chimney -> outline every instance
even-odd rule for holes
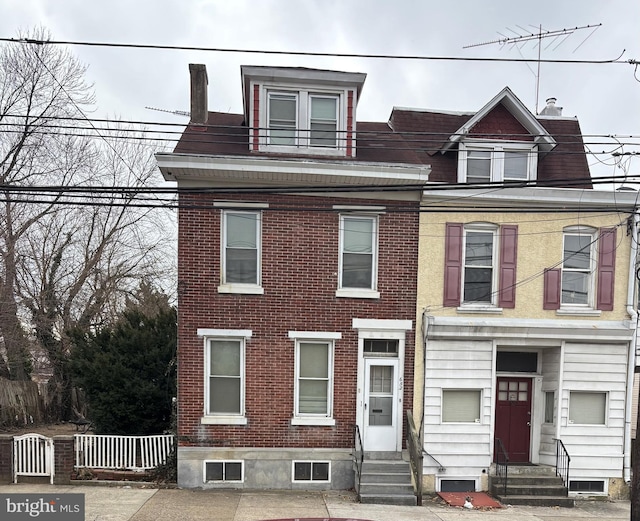
[[[191,101],[190,112],[190,124],[195,125],[206,125],[208,120],[208,98],[207,94],[208,84],[208,78],[205,64],[189,64],[190,76],[191,83],[190,88]]]
[[[552,97],[546,100],[546,104],[545,108],[541,111],[541,115],[552,116],[562,116],[562,107],[556,106],[556,98]]]

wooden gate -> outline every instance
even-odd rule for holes
[[[53,484],[54,476],[54,448],[53,439],[39,434],[32,433],[19,436],[14,436],[14,483],[17,483],[18,476],[50,476],[50,484]]]

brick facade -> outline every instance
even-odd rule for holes
[[[0,484],[7,484],[13,482],[13,437],[10,435],[0,435]]]
[[[74,446],[74,436],[64,435],[58,435],[53,437],[54,447],[54,463],[55,469],[54,480],[54,484],[61,485],[69,484],[74,470],[75,459]]]
[[[352,326],[352,318],[368,319],[415,320],[418,225],[417,203],[412,203],[413,211],[394,212],[392,201],[294,196],[247,194],[241,200],[269,203],[262,216],[262,295],[219,294],[221,246],[220,242],[221,210],[211,208],[214,195],[182,195],[179,219],[179,355],[178,378],[179,400],[178,435],[181,446],[351,448],[353,443],[353,426],[355,422],[358,333]],[[204,406],[204,340],[196,335],[197,328],[252,329],[252,337],[247,344],[245,405],[248,424],[243,426],[201,425]],[[294,395],[294,342],[287,336],[290,330],[340,332],[343,338],[335,343],[334,380],[334,426],[291,426]],[[388,207],[379,217],[378,260],[378,299],[338,298],[339,212],[331,208],[334,204],[373,205]],[[405,409],[412,407],[414,334],[413,328],[406,336],[403,402]],[[231,199],[226,193],[220,199]]]

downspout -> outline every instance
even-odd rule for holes
[[[633,332],[629,347],[628,362],[627,387],[624,440],[624,463],[623,478],[626,483],[631,482],[631,425],[634,375],[635,373],[637,337],[638,314],[635,303],[636,294],[635,290],[636,286],[636,268],[638,248],[638,225],[640,218],[638,213],[634,212],[631,224],[631,247],[629,265],[629,280],[628,287],[627,306],[626,310],[630,318],[630,328]]]

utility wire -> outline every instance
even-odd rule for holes
[[[41,40],[30,38],[0,38],[0,42],[40,45],[67,45],[114,48],[158,50],[193,51],[252,54],[341,58],[385,59],[431,61],[461,61],[484,62],[526,62],[572,64],[636,64],[635,60],[620,60],[626,51],[625,49],[615,58],[604,60],[574,60],[511,58],[493,58],[442,56],[384,54],[352,53],[339,53],[300,51],[288,51],[211,47],[149,44],[102,42],[59,40]]]

